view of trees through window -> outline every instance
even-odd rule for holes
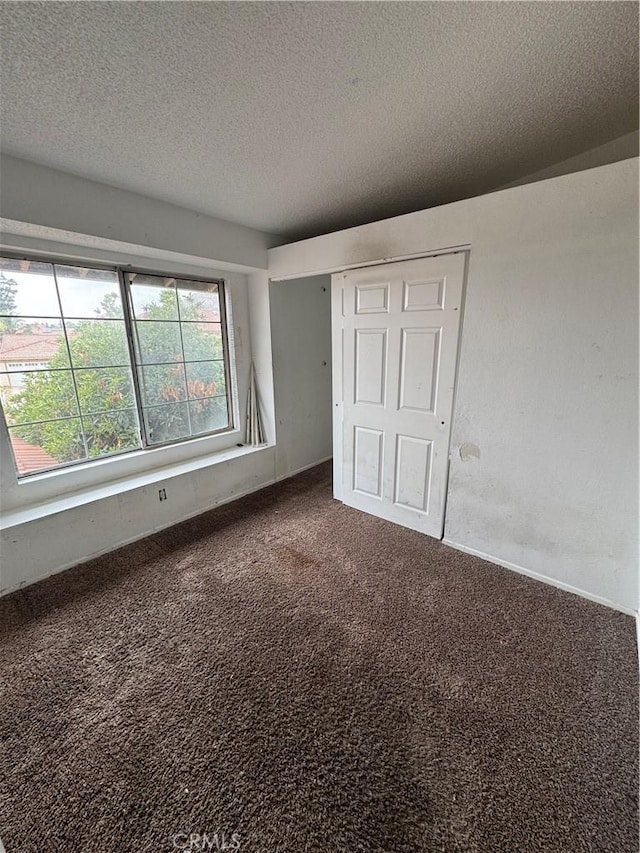
[[[224,353],[218,285],[179,281],[146,275],[128,274],[134,317],[134,338],[143,402],[143,413],[147,431],[152,442],[163,442],[201,433],[216,431],[228,425]]]
[[[230,425],[227,391],[226,346],[221,283],[193,281],[126,271],[123,275],[126,300],[123,304],[117,269],[96,269],[7,258],[0,260],[0,394],[18,471],[22,475],[63,465],[223,430]]]

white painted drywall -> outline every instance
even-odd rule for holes
[[[180,253],[220,263],[227,263],[258,268],[266,268],[266,249],[276,243],[275,237],[253,229],[120,189],[2,154],[0,158],[0,213],[4,219],[36,226],[50,227],[71,233]]]
[[[318,276],[304,279],[270,283],[270,305],[276,423],[276,470],[280,478],[307,466],[313,461],[330,458],[332,451],[331,334],[331,276]]]
[[[276,439],[275,434],[274,390],[273,383],[271,327],[269,296],[269,282],[267,274],[261,271],[257,271],[248,275],[248,288],[250,307],[250,333],[257,389],[258,402],[263,422],[264,433],[268,443],[274,443]]]
[[[460,547],[629,611],[638,607],[638,163],[636,158],[280,247],[268,251],[271,278],[295,277],[467,244],[471,249],[453,430],[445,539]]]

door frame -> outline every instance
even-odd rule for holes
[[[471,249],[471,245],[431,251],[413,255],[344,267],[331,273],[331,322],[332,344],[332,415],[333,451],[333,494],[336,499],[343,501],[343,423],[344,401],[343,367],[344,363],[343,282],[346,274],[351,271],[407,261],[453,254],[464,254],[464,261],[459,324],[451,415],[451,422],[447,447],[447,455],[446,478],[444,488],[444,521],[446,525],[446,513],[448,500],[451,447],[456,405],[467,286]]]

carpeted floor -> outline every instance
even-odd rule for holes
[[[344,507],[331,499],[329,467],[324,466],[0,600],[0,835],[8,853],[169,853],[176,850],[238,849],[245,853],[452,851],[483,853],[612,851],[634,853],[638,848],[638,670],[633,619],[457,552],[423,536]]]

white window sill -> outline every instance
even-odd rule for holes
[[[205,468],[213,467],[239,457],[266,450],[273,445],[264,444],[259,446],[245,446],[219,451],[205,458],[196,458],[163,466],[147,472],[122,477],[102,485],[87,488],[33,505],[7,511],[0,516],[0,530],[6,530],[35,520],[40,519],[145,486],[153,485],[177,476]]]

